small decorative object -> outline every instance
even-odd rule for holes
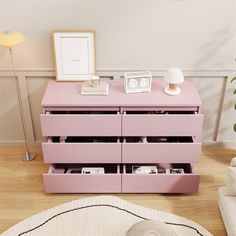
[[[143,72],[129,72],[125,73],[125,92],[128,93],[148,92],[151,91],[152,76],[150,72],[147,71]]]
[[[13,57],[13,47],[23,42],[25,38],[24,37],[21,33],[13,31],[7,31],[3,32],[0,32],[0,46],[7,48],[10,56],[13,74],[14,81],[16,86],[17,95],[18,103],[20,111],[21,120],[23,131],[25,145],[26,151],[22,154],[21,159],[24,161],[30,161],[34,159],[36,155],[34,154],[36,153],[29,152],[28,141],[27,143],[26,126],[26,122],[24,116],[23,106],[22,102],[20,89],[18,80],[16,75],[14,62]]]
[[[91,31],[82,32],[82,31],[72,32],[53,32],[53,41],[55,58],[56,72],[56,81],[81,81],[90,80],[92,74],[95,74],[95,32]]]
[[[90,81],[86,81],[82,84],[81,93],[83,95],[107,95],[109,92],[109,84],[105,81],[100,81],[100,78],[97,76],[91,76],[91,80]]]
[[[132,166],[132,173],[135,174],[156,174],[157,172],[157,167],[155,166]]]
[[[105,172],[103,167],[95,167],[97,168],[93,167],[85,167],[83,168],[82,169],[82,174],[104,174]]]
[[[126,231],[126,236],[177,236],[177,235],[173,229],[167,224],[163,222],[151,220],[145,220],[136,223],[128,229],[127,233]]]
[[[166,173],[169,174],[184,174],[184,169],[174,168],[170,168],[172,169],[166,169]]]
[[[98,86],[100,79],[100,77],[95,75],[92,75],[91,78],[90,83],[91,87],[95,87]]]
[[[166,169],[162,168],[158,168],[158,172],[157,170],[158,174],[165,174],[166,173]]]
[[[164,80],[169,83],[168,88],[167,86],[164,90],[166,94],[171,95],[173,96],[178,95],[181,93],[181,89],[177,85],[184,82],[184,77],[182,72],[179,68],[175,67],[169,69],[164,77]]]

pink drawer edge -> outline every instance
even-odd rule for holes
[[[125,136],[200,136],[201,134],[203,119],[203,114],[195,114],[193,115],[123,115],[122,120],[122,135]]]
[[[121,136],[121,115],[65,115],[61,115],[41,114],[40,116],[42,132],[43,136],[97,136],[95,135],[102,136]]]
[[[49,174],[43,174],[44,185],[45,187],[45,191],[51,193],[117,193],[121,192],[121,174],[115,174],[93,175],[71,174],[53,174],[47,173]]]
[[[45,163],[121,163],[121,143],[43,143],[42,145],[44,160]]]
[[[126,174],[122,175],[122,192],[125,193],[194,193],[198,192],[199,184],[200,180],[200,176],[195,174],[191,174],[179,175],[180,174],[172,175],[166,175],[162,174],[154,175],[139,175]]]
[[[122,143],[122,162],[125,163],[158,163],[156,162],[163,163],[195,163],[199,160],[200,156],[201,148],[201,144],[199,143],[142,143],[136,144],[134,143]]]

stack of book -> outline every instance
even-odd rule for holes
[[[109,85],[106,81],[102,81],[97,84],[96,86],[92,86],[91,82],[89,81],[87,81],[82,84],[81,94],[84,95],[107,95],[109,91]]]

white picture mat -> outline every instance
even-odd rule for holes
[[[55,55],[57,74],[57,80],[62,81],[80,81],[87,80],[91,79],[91,75],[95,73],[95,58],[94,37],[94,33],[90,32],[64,32],[66,33],[58,32],[54,32],[54,41]]]

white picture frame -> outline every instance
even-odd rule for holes
[[[124,74],[125,81],[124,83],[125,91],[127,94],[131,93],[150,92],[151,90],[152,78],[152,74],[148,71],[141,71],[139,72],[128,72]]]
[[[52,33],[52,37],[54,54],[54,58],[56,74],[56,81],[83,81],[90,80],[92,75],[95,75],[95,31],[57,31]]]

